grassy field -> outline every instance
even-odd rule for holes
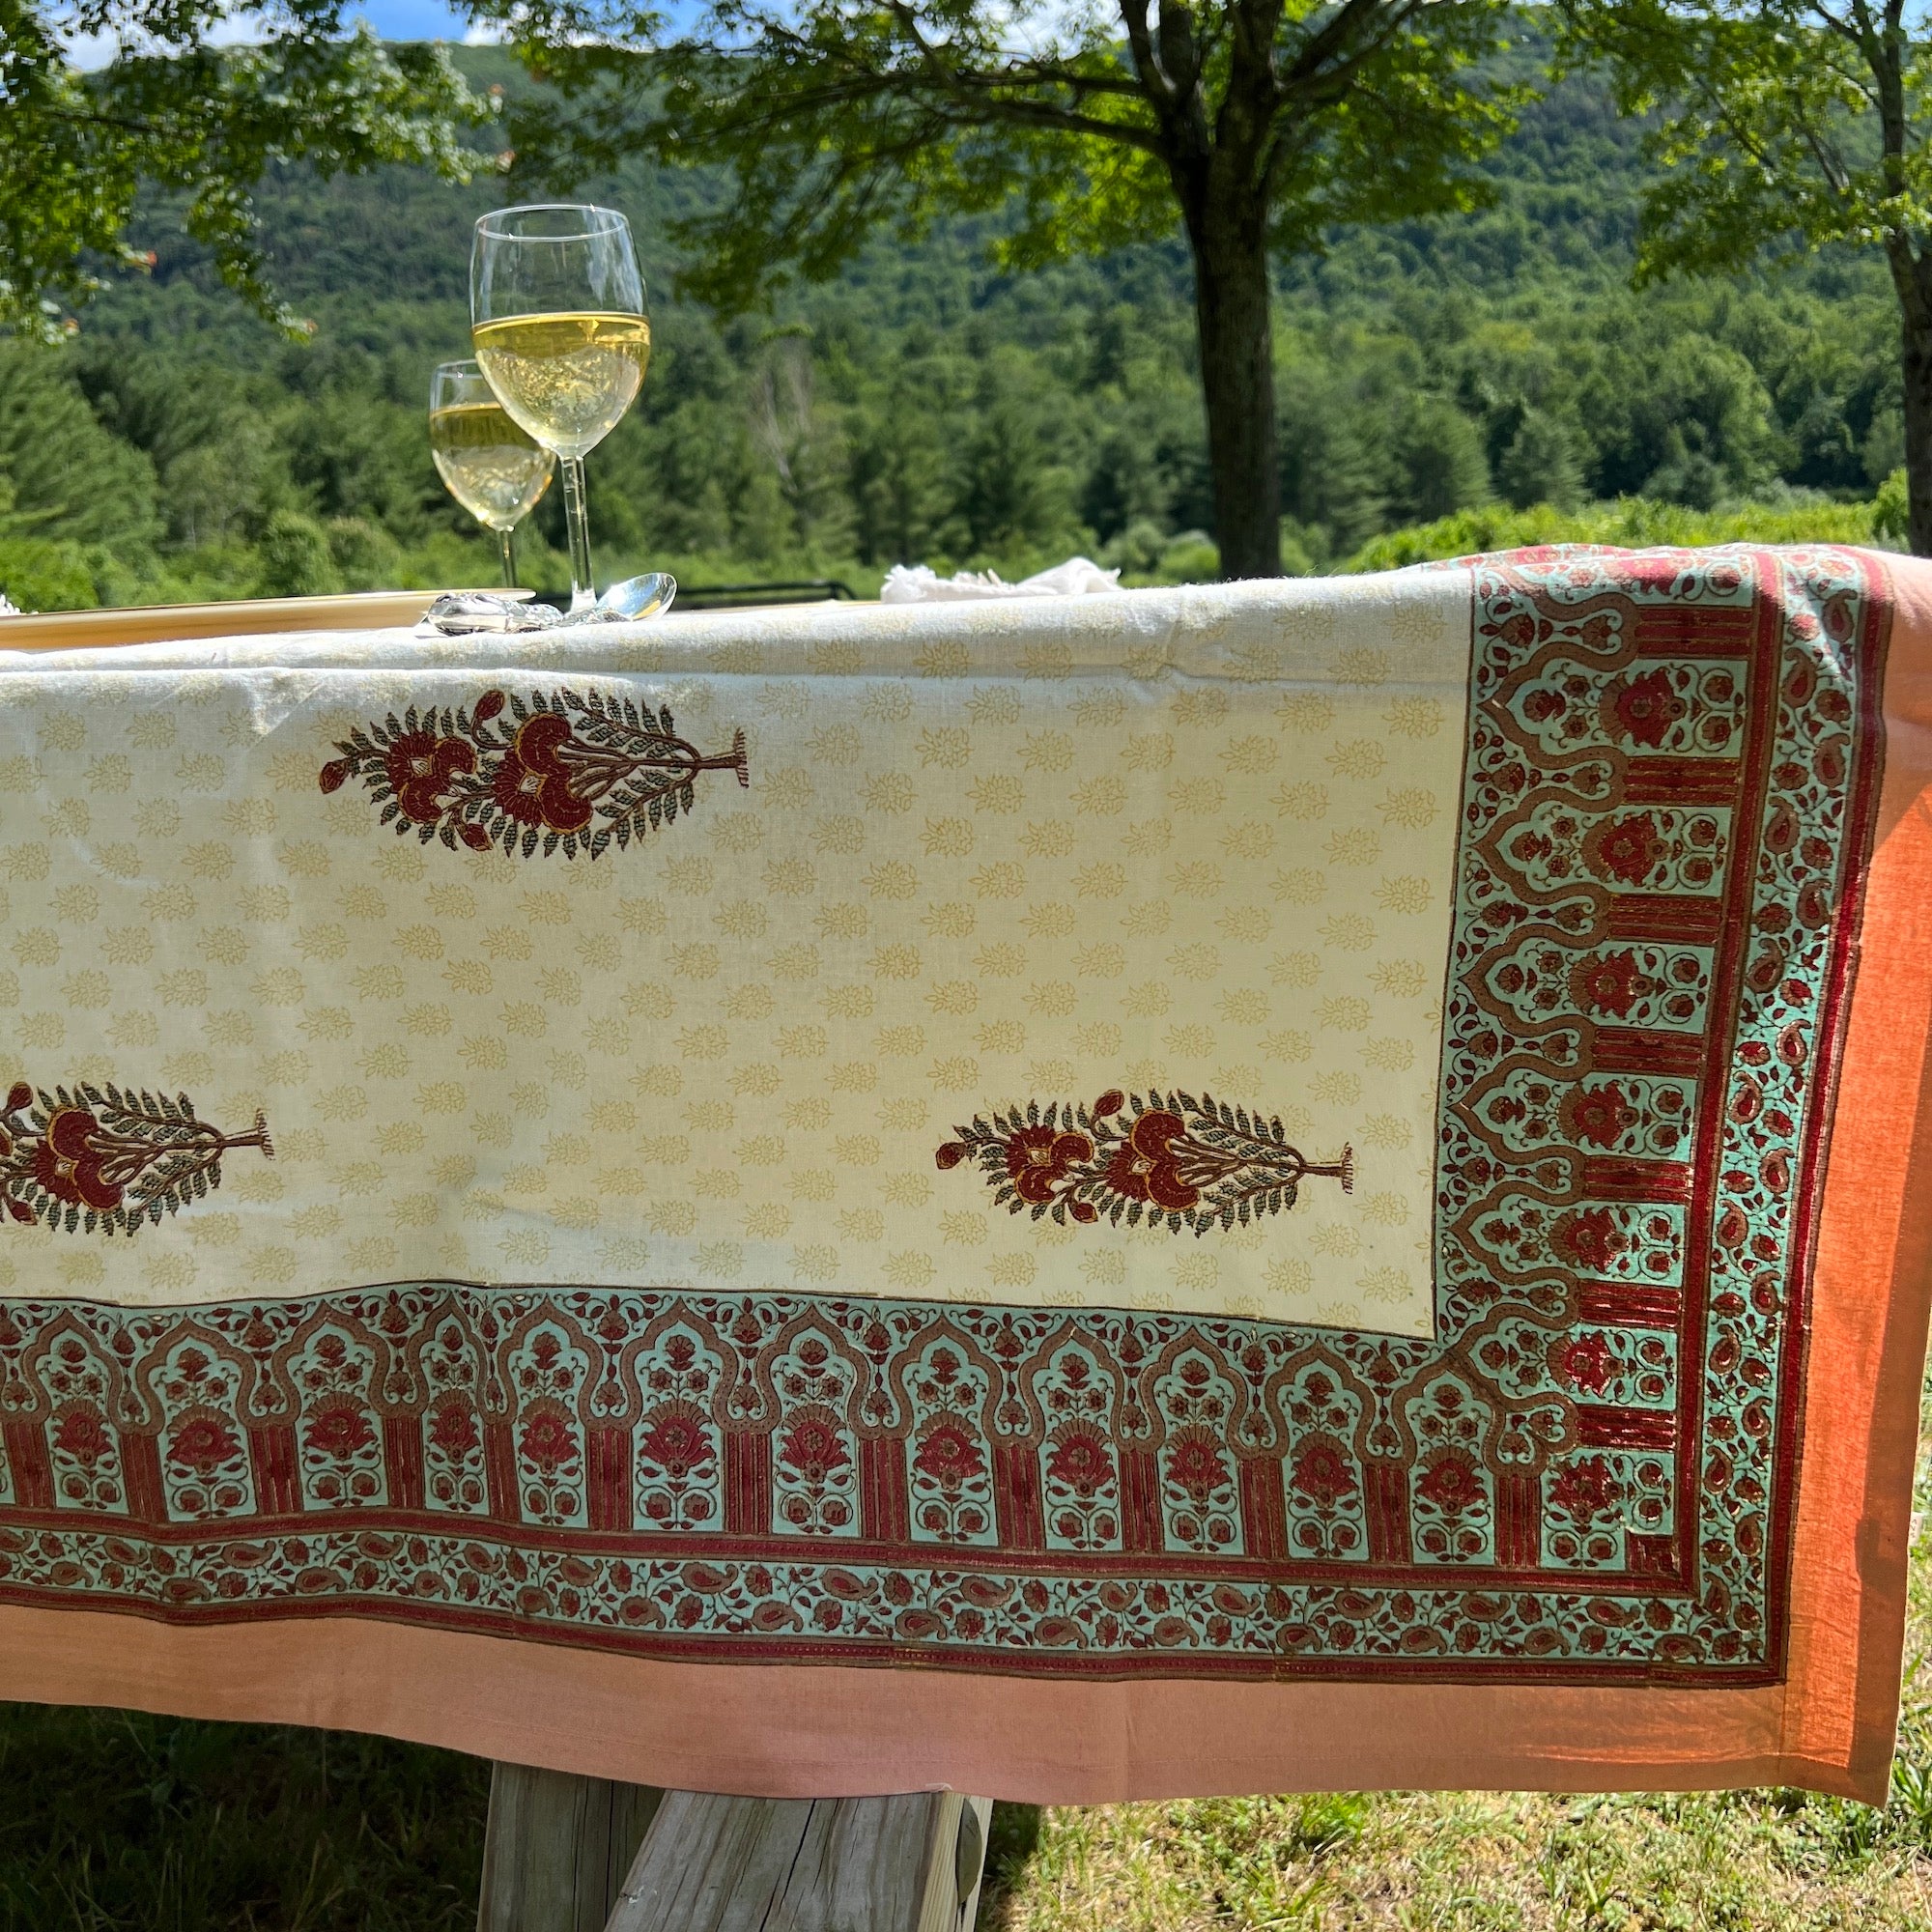
[[[1891,1804],[1884,1812],[1781,1790],[1689,1797],[1552,1798],[1455,1794],[1265,1798],[1055,1810],[998,1806],[980,1932],[1328,1932],[1374,1927],[1418,1932],[1800,1932],[1842,1927],[1932,1930],[1932,1535],[1922,1531],[1916,1548],[1904,1719]],[[109,1713],[0,1706],[0,1932],[452,1932],[474,1925],[488,1767],[452,1754],[341,1734],[201,1723]]]
[[[990,1885],[980,1932],[1823,1932],[1836,1927],[1932,1932],[1932,1526],[1921,1513],[1914,1550],[1900,1747],[1885,1811],[1782,1789],[1690,1796],[1575,1797],[1436,1793],[1240,1799],[996,1814]],[[1927,1511],[1926,1459],[1922,1442],[1917,1508]]]

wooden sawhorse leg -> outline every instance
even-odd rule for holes
[[[654,1789],[497,1762],[494,1767],[485,1846],[478,1932],[602,1932],[664,1794]]]
[[[498,1764],[493,1781],[479,1932],[972,1932],[983,1865],[990,1802],[944,1792],[860,1799],[778,1801],[653,1790]]]

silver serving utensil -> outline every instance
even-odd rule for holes
[[[510,634],[611,622],[638,621],[665,614],[677,594],[674,578],[665,573],[647,573],[613,585],[592,606],[581,611],[565,612],[551,605],[523,601],[529,593],[458,592],[438,597],[425,613],[421,624],[441,635]]]
[[[418,626],[448,637],[486,633],[499,634],[546,628],[556,621],[557,614],[552,607],[515,600],[497,592],[472,591],[446,593],[438,597],[423,614]]]
[[[602,595],[590,612],[583,613],[585,620],[637,621],[664,614],[670,609],[677,591],[675,578],[667,573],[647,573],[614,584]]]

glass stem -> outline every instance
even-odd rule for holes
[[[515,558],[514,538],[514,526],[497,530],[503,582],[506,589],[518,588]]]
[[[589,544],[583,466],[581,458],[561,458],[560,462],[570,554],[572,583],[571,611],[579,611],[594,604],[596,597]]]

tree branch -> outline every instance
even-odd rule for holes
[[[971,128],[992,118],[1013,125],[1047,128],[1130,147],[1159,157],[1162,150],[1155,131],[1123,122],[1110,121],[1047,102],[1002,98],[998,90],[1010,84],[1004,74],[940,71],[926,75],[919,92],[925,97],[927,111],[943,124],[953,128]],[[784,95],[739,95],[740,110],[721,109],[717,130],[729,139],[778,132],[801,119],[904,95],[907,76],[886,70],[848,63],[847,78]]]
[[[1161,66],[1149,31],[1147,17],[1147,0],[1120,0],[1120,12],[1127,33],[1130,51],[1143,88],[1160,112],[1170,107],[1177,98],[1174,82]]]
[[[1389,6],[1389,0],[1346,0],[1346,4],[1333,14],[1321,30],[1304,43],[1280,84],[1285,95],[1294,95],[1324,74],[1334,54],[1354,40],[1359,22]],[[1393,8],[1386,27],[1368,41],[1369,48],[1377,48],[1405,24],[1420,5],[1420,0],[1402,0]]]

